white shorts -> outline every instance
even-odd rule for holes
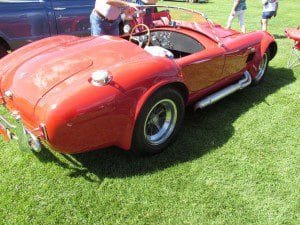
[[[235,15],[233,16],[230,15],[231,18],[229,19],[232,20],[237,17],[238,17],[239,22],[240,26],[244,26],[244,22],[245,14],[246,10],[242,10],[238,11],[235,11]]]

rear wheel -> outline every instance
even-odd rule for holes
[[[160,90],[151,96],[144,105],[136,122],[133,138],[132,149],[135,153],[145,155],[151,155],[159,153],[169,144],[177,133],[183,119],[185,110],[183,98],[179,92],[173,89],[169,88],[165,88]]]
[[[1,44],[0,47],[0,58],[5,57],[3,56],[7,55],[7,51],[6,48],[4,48]]]
[[[252,83],[255,84],[259,83],[264,77],[268,68],[269,60],[270,53],[268,49],[264,54],[259,65],[258,70],[258,71],[255,77],[253,78]]]

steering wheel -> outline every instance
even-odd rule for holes
[[[130,33],[129,40],[130,41],[134,40],[138,42],[138,43],[141,48],[144,42],[144,40],[140,40],[138,36],[135,36],[135,34],[138,28],[141,27],[143,28],[148,32],[146,33],[147,37],[147,41],[145,45],[146,46],[144,47],[149,46],[150,42],[150,30],[148,26],[142,23],[140,24],[138,24],[133,27]]]

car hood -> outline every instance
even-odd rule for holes
[[[77,39],[61,41],[54,44],[49,42],[49,48],[44,47],[47,43],[38,48],[34,48],[34,42],[32,49],[29,45],[25,47],[29,51],[16,51],[9,56],[10,60],[9,65],[5,65],[6,59],[0,61],[1,74],[0,87],[1,94],[9,90],[13,95],[13,99],[6,99],[6,103],[13,104],[14,108],[21,111],[29,118],[34,115],[34,108],[40,99],[52,89],[61,83],[80,73],[85,73],[90,75],[93,71],[100,69],[106,69],[113,70],[114,67],[119,67],[131,61],[147,59],[153,57],[137,46],[123,39],[116,37],[105,36],[96,38],[92,37]],[[15,61],[12,64],[11,60]]]

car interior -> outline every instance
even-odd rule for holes
[[[151,54],[155,56],[164,56],[173,59],[180,58],[195,53],[204,49],[203,45],[193,38],[185,34],[175,31],[155,29],[150,31],[149,33],[144,31],[134,34],[130,37],[123,37],[142,47]]]
[[[154,10],[148,16],[146,10],[146,15],[139,17],[135,17],[133,24],[129,24],[127,34],[123,35],[123,38],[128,40],[136,44],[145,49],[149,53],[155,56],[164,56],[173,59],[184,57],[202,50],[205,49],[203,45],[193,38],[181,32],[180,31],[180,27],[177,27],[176,22],[171,20],[171,13],[167,10],[159,11]],[[176,27],[177,30],[164,29],[164,26],[171,27]]]

